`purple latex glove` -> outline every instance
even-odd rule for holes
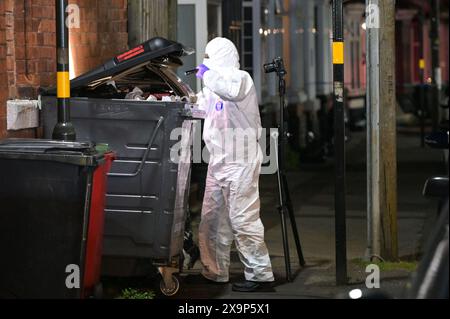
[[[206,66],[207,65],[202,64],[197,67],[198,71],[196,74],[196,77],[200,79],[203,79],[204,73],[210,69]]]

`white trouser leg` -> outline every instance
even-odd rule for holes
[[[229,187],[222,185],[212,176],[208,173],[202,211],[201,220],[199,228],[199,245],[201,256],[201,260],[204,268],[202,272],[203,276],[211,280],[219,282],[227,282],[229,278],[230,252],[231,245],[233,240],[233,236],[228,213],[229,207],[227,200],[229,191]]]
[[[255,164],[240,168],[243,170],[237,174],[240,177],[231,183],[229,200],[230,204],[230,218],[234,237],[241,261],[245,267],[245,274],[246,280],[262,282],[270,282],[274,280],[271,263],[267,247],[264,241],[264,227],[260,218],[259,180],[260,166]]]

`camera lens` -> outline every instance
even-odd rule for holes
[[[265,73],[271,73],[276,71],[276,65],[273,63],[269,63],[264,65]]]

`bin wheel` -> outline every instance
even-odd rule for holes
[[[166,296],[170,297],[175,295],[179,291],[180,285],[178,278],[174,275],[172,275],[172,285],[168,287],[166,285],[163,279],[161,279],[160,284],[160,289],[162,293]]]

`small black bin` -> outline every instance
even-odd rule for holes
[[[44,140],[0,140],[0,250],[2,254],[0,261],[0,298],[81,298],[82,289],[73,288],[70,283],[76,283],[69,278],[69,287],[65,282],[71,274],[77,274],[70,265],[78,266],[81,283],[84,270],[84,263],[92,181],[94,172],[104,159],[103,154],[97,153],[93,144],[86,143],[63,142]]]

